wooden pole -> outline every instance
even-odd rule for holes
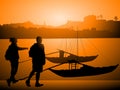
[[[50,69],[51,68],[53,68],[61,65],[65,63],[61,63],[50,67],[43,70],[42,72]],[[24,77],[17,80],[24,80],[28,78],[28,76]],[[35,75],[35,74],[34,73],[34,75]]]

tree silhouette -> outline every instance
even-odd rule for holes
[[[118,17],[116,15],[114,18],[115,21],[118,21]]]

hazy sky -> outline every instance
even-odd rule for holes
[[[69,20],[79,21],[83,20],[83,17],[87,15],[95,15],[100,16],[98,15],[103,15],[103,18],[108,19],[112,19],[115,17],[113,16],[118,16],[120,19],[120,0],[0,0],[0,24],[10,23],[14,23],[21,22],[30,21],[36,24],[43,24],[44,22],[48,25],[60,25],[66,23],[68,19]]]

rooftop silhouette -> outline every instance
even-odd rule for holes
[[[120,38],[120,33],[119,35],[120,29],[119,31],[120,25],[120,21],[119,21],[117,16],[114,17],[113,20],[106,20],[100,17],[101,18],[98,18],[94,15],[89,15],[85,17],[83,21],[69,21],[65,24],[60,26],[55,27],[46,25],[47,24],[39,25],[33,24],[33,23],[29,21],[22,23],[18,23],[6,24],[0,25],[0,36],[1,40],[3,38],[15,37],[20,38],[34,38],[39,35],[43,37],[44,38],[76,38],[76,34],[77,36],[77,38]],[[70,33],[65,33],[68,32]]]

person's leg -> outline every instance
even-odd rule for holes
[[[40,72],[37,72],[36,75],[36,81],[35,86],[38,87],[42,86],[44,85],[39,83],[40,76]]]
[[[14,77],[14,71],[15,67],[14,66],[14,62],[11,61],[10,64],[11,62],[11,73],[10,80],[13,81]]]
[[[11,63],[11,73],[10,80],[13,81],[15,80],[15,76],[17,72],[18,68],[18,61],[14,60],[9,62]]]
[[[35,73],[34,70],[32,70],[27,80],[29,80],[30,82],[30,80],[34,74]]]
[[[12,62],[13,61],[10,61],[11,69],[11,74],[9,79],[7,79],[7,83],[10,88],[11,82],[13,80],[14,76],[13,72],[14,74],[14,66]]]
[[[36,83],[39,83],[40,76],[40,72],[37,72],[36,75]]]
[[[15,76],[18,70],[18,62],[17,60],[14,64],[14,76]]]
[[[15,79],[15,76],[18,70],[18,60],[14,62],[13,69],[13,81],[12,79],[13,83],[16,83],[18,80]]]
[[[26,84],[29,88],[31,85],[30,84],[30,80],[34,74],[35,72],[36,71],[32,70],[27,80],[26,79]]]

